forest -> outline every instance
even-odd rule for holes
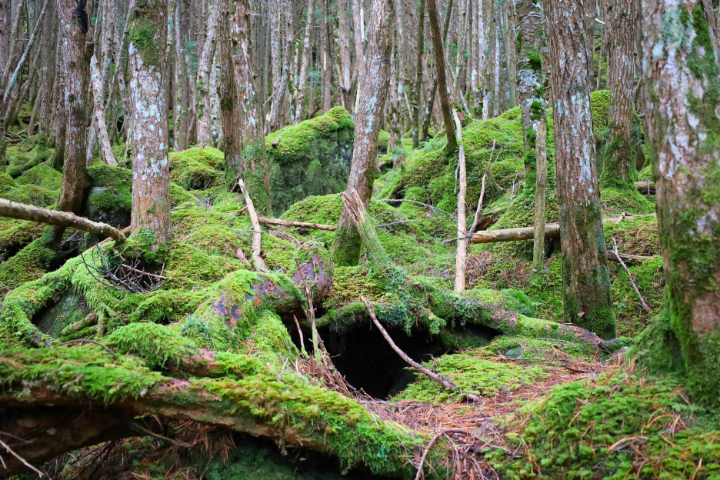
[[[575,479],[720,480],[720,7],[718,0],[0,0],[0,478],[11,480],[317,480],[422,479],[482,480]]]

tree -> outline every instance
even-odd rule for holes
[[[307,12],[302,54],[301,66],[298,85],[295,110],[293,118],[295,122],[299,122],[303,120],[303,113],[305,93],[311,56],[311,48],[310,39],[312,30],[314,23],[314,11],[315,7],[314,0],[308,0],[307,5]]]
[[[198,64],[196,90],[197,126],[198,146],[202,147],[213,144],[212,129],[211,80],[211,71],[215,55],[216,39],[215,40],[217,25],[219,18],[219,9],[220,1],[215,1],[210,7],[210,16],[208,20],[204,46]]]
[[[605,253],[606,247],[603,232],[595,157],[596,148],[590,106],[590,84],[584,6],[585,0],[550,0],[545,4],[548,23],[549,54],[551,59],[557,183],[561,238],[564,318],[607,339],[615,337],[615,320],[610,292],[610,282]]]
[[[62,189],[58,209],[62,211],[69,211],[77,214],[81,213],[88,181],[86,170],[86,128],[88,124],[88,117],[85,92],[90,77],[89,72],[90,59],[92,55],[92,43],[87,44],[86,34],[83,30],[82,22],[78,22],[73,13],[77,5],[75,0],[57,0],[57,11],[59,16],[62,34],[62,51],[64,78],[65,150],[67,158],[64,163]]]
[[[271,214],[269,171],[265,150],[264,133],[259,95],[255,82],[250,53],[250,8],[247,0],[230,0],[230,33],[235,83],[239,97],[239,102],[243,127],[242,153],[238,161],[227,165],[226,172],[227,178],[234,178],[233,185],[242,177],[256,210],[261,214]]]
[[[374,0],[370,22],[369,39],[365,54],[365,58],[360,67],[360,82],[359,87],[360,95],[359,108],[356,112],[356,122],[352,165],[348,181],[348,190],[355,189],[364,204],[368,205],[372,195],[374,179],[378,172],[377,161],[377,142],[389,86],[392,43],[392,22],[394,11],[392,0]],[[339,222],[333,252],[333,258],[336,264],[343,266],[357,265],[360,257],[361,239],[348,211],[344,207]]]
[[[167,0],[147,0],[136,4],[129,26],[129,51],[130,91],[132,107],[130,122],[137,127],[132,129],[132,166],[133,172],[131,225],[133,234],[138,234],[141,229],[147,229],[153,234],[156,242],[161,243],[168,242],[172,235],[168,149],[168,111],[166,87],[167,39]]]
[[[438,89],[445,128],[447,135],[447,152],[452,154],[457,148],[457,142],[453,117],[453,106],[450,99],[450,94],[446,76],[446,66],[443,42],[440,29],[439,16],[436,0],[426,0],[428,16],[433,46],[433,51],[435,62],[435,67],[438,85]]]
[[[632,0],[608,0],[606,7],[606,31],[608,47],[608,59],[607,84],[611,94],[609,113],[609,126],[600,185],[605,188],[611,187],[635,194],[634,179],[635,166],[632,157],[631,132],[633,116],[635,63],[633,52],[635,39],[635,26],[632,13]]]
[[[657,193],[658,226],[666,279],[664,311],[642,338],[646,363],[656,368],[663,367],[681,372],[691,394],[711,405],[720,406],[720,374],[717,367],[720,363],[720,285],[718,273],[720,262],[720,167],[718,163],[720,121],[716,113],[720,105],[720,68],[715,60],[708,22],[700,1],[645,0],[641,6],[639,30],[644,33],[640,43],[645,115],[648,128],[647,137],[656,161],[653,166]]]

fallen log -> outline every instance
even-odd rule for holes
[[[264,217],[258,217],[259,223],[267,225],[274,225],[305,228],[330,231],[334,231],[338,228],[334,225],[328,225],[304,222],[291,221],[279,219],[275,219]]]
[[[534,227],[517,228],[476,232],[472,237],[472,243],[476,244],[481,243],[491,243],[515,241],[530,240],[534,239]],[[544,234],[545,238],[558,238],[560,235],[560,228],[558,223],[546,224]],[[624,216],[621,217],[609,218],[603,219],[603,223],[617,223],[622,220],[626,220],[649,216],[655,216],[655,214],[650,215]]]
[[[124,242],[127,238],[121,231],[107,224],[94,222],[69,212],[55,211],[29,205],[23,204],[0,198],[0,216],[64,227],[71,227],[105,237],[109,237],[118,242]]]

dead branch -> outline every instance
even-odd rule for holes
[[[375,199],[375,201],[384,202],[404,202],[417,204],[425,207],[430,209],[434,211],[438,211],[444,213],[452,218],[456,220],[457,218],[456,216],[446,211],[431,205],[416,201],[404,199]]]
[[[615,237],[612,237],[613,243],[613,253],[616,257],[619,262],[623,267],[627,273],[631,282],[632,286],[634,290],[637,294],[645,311],[650,314],[651,310],[646,303],[637,286],[635,281],[628,268],[622,259],[618,251],[618,247],[616,242]]]
[[[656,188],[654,183],[649,181],[643,182],[634,182],[635,187],[641,194],[648,195],[654,195],[656,192]]]
[[[238,179],[238,184],[244,197],[248,209],[248,213],[252,223],[253,227],[252,256],[255,269],[265,273],[269,272],[261,256],[261,251],[262,233],[259,221],[252,200],[249,195],[242,179]]]
[[[99,342],[93,340],[85,339],[78,339],[72,340],[67,341],[54,345],[55,347],[62,346],[66,346],[79,343],[81,345],[87,343],[95,344],[101,347],[105,350],[111,355],[115,358],[116,354],[107,346]]]
[[[84,252],[80,252],[80,258],[90,275],[98,282],[108,287],[132,293],[149,293],[157,290],[161,288],[167,278],[161,275],[151,274],[137,268],[141,262],[140,258],[133,259],[130,265],[124,257],[120,256],[121,263],[116,267],[111,267],[102,251],[98,248],[94,248],[90,250],[90,255],[95,261],[96,264],[99,259],[99,267],[90,264],[85,260]]]
[[[444,378],[414,361],[397,346],[387,332],[382,326],[377,318],[371,305],[365,297],[361,294],[361,298],[366,307],[369,314],[373,322],[394,351],[407,363],[416,371],[425,375],[431,379],[439,383],[444,387],[454,392],[460,393],[472,402],[479,402],[482,400],[478,396],[468,393],[461,392],[459,388]]]
[[[0,198],[0,216],[5,217],[31,221],[64,227],[73,227],[87,232],[105,237],[109,237],[118,242],[124,242],[126,239],[125,235],[119,230],[107,224],[94,222],[69,212],[55,211],[29,205],[23,204]]]
[[[259,223],[267,225],[275,225],[304,228],[322,230],[331,231],[335,231],[338,227],[334,225],[326,225],[313,223],[292,221],[277,219],[273,219],[265,217],[258,217]]]
[[[6,449],[6,451],[12,455],[28,468],[37,473],[39,477],[43,477],[44,475],[42,472],[30,464],[24,459],[12,450],[7,444],[0,440],[0,446]],[[4,462],[3,460],[3,467],[6,468]],[[1,456],[0,459],[1,461]]]

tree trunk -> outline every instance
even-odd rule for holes
[[[250,54],[250,17],[251,13],[248,0],[231,0],[230,9],[231,16],[230,23],[235,84],[238,89],[239,101],[242,110],[243,136],[242,154],[238,164],[228,165],[227,178],[243,179],[256,210],[261,215],[268,215],[272,213],[270,197],[269,170],[265,150],[261,106],[259,101],[252,68]]]
[[[583,0],[549,0],[545,5],[548,22],[549,51],[552,67],[556,169],[562,252],[564,318],[607,339],[615,337],[615,318],[612,306],[603,232],[595,158],[595,144],[590,106],[590,86],[584,6]]]
[[[188,144],[188,117],[189,87],[187,65],[187,53],[185,49],[185,41],[183,36],[186,30],[187,25],[184,12],[185,0],[178,0],[176,4],[175,17],[175,49],[176,53],[175,84],[176,94],[174,111],[173,115],[174,125],[174,147],[175,151],[181,151],[186,149]]]
[[[166,90],[167,38],[167,0],[148,0],[145,4],[138,3],[131,18],[130,27],[129,63],[132,109],[130,121],[134,127],[132,131],[132,163],[133,171],[131,227],[133,236],[145,229],[154,235],[154,243],[165,243],[171,239],[172,231],[168,153],[168,110]]]
[[[294,40],[292,2],[291,0],[287,0],[283,4],[284,16],[283,14],[284,22],[283,30],[284,46],[281,77],[273,82],[277,85],[277,92],[272,104],[271,109],[269,131],[277,131],[285,125],[281,118],[288,118],[284,116],[285,107],[288,97],[288,93],[290,81],[290,74],[293,69],[293,60]]]
[[[516,41],[516,15],[514,2],[507,2],[504,9],[506,14],[505,36],[504,40],[505,44],[505,56],[507,67],[507,71],[509,98],[509,103],[508,108],[514,108],[517,104],[518,95],[517,88],[517,74],[516,70],[517,64]],[[521,38],[521,42],[525,40]]]
[[[350,43],[349,8],[348,0],[338,0],[338,11],[339,33],[338,37],[340,50],[341,78],[341,84],[344,107],[352,114],[352,69]]]
[[[415,83],[412,92],[412,131],[413,149],[419,148],[420,138],[420,114],[422,99],[423,60],[425,45],[425,16],[426,0],[420,0],[418,20],[418,36],[416,52],[416,74]]]
[[[717,160],[720,150],[717,133],[720,85],[717,81],[720,71],[713,55],[708,25],[699,1],[644,0],[638,27],[643,34],[640,44],[644,89],[644,104],[648,127],[647,136],[656,160],[653,167],[656,180],[659,236],[664,258],[666,284],[664,312],[655,322],[642,342],[651,367],[679,369],[689,391],[696,400],[716,407],[720,406],[720,370],[720,285],[718,281],[720,216],[720,197],[714,193],[720,191],[720,167]]]
[[[546,210],[546,191],[548,171],[546,147],[547,128],[545,123],[541,122],[537,129],[537,133],[535,141],[536,172],[537,170],[535,189],[534,241],[533,258],[533,268],[534,276],[541,280],[544,275],[545,218]]]
[[[105,76],[103,72],[104,68],[99,68],[97,59],[94,55],[91,60],[91,80],[94,96],[94,115],[95,126],[100,144],[103,157],[106,164],[115,166],[116,164],[106,126],[107,122],[104,104],[104,90]]]
[[[456,112],[454,112],[454,118],[458,139],[458,182],[459,186],[457,207],[457,223],[458,221],[457,234],[458,238],[461,238],[457,243],[454,291],[459,292],[465,290],[466,278],[465,279],[468,241],[465,237],[467,233],[467,227],[465,201],[467,186],[467,175],[465,157],[462,136],[462,126],[459,118]]]
[[[64,96],[66,144],[66,159],[63,171],[63,181],[58,210],[79,214],[82,210],[85,192],[88,182],[86,171],[86,128],[88,124],[85,85],[89,78],[89,66],[92,48],[86,46],[86,36],[72,13],[77,3],[73,0],[57,0],[57,8],[63,37],[62,50],[64,74]]]
[[[446,75],[446,68],[443,41],[443,37],[441,37],[438,9],[436,0],[426,0],[434,54],[436,74],[438,82],[438,89],[447,137],[447,153],[453,153],[457,148],[457,142],[453,116],[453,105],[451,104]],[[450,11],[447,12],[449,17]]]
[[[377,159],[377,142],[389,84],[392,22],[394,15],[392,0],[373,0],[369,38],[365,60],[361,65],[359,91],[361,96],[356,116],[353,158],[348,184],[348,190],[356,190],[364,204],[368,204],[372,195],[374,178],[378,174]],[[336,264],[343,266],[357,265],[360,257],[361,239],[347,209],[343,208],[333,249],[333,257]]]
[[[64,167],[66,148],[66,122],[64,90],[58,81],[55,94],[57,101],[53,114],[53,138],[55,146],[53,154],[53,161],[52,165],[55,170],[62,172]],[[57,68],[61,71],[59,77],[65,77],[64,70],[61,58]],[[61,45],[58,45],[58,54],[61,50]]]
[[[308,72],[310,63],[311,51],[311,46],[310,39],[312,30],[314,23],[314,11],[315,7],[314,0],[308,0],[307,5],[306,25],[303,45],[303,49],[296,100],[296,106],[294,118],[294,124],[303,121],[303,113],[305,93],[307,86]]]
[[[546,118],[546,105],[544,97],[544,78],[540,53],[543,47],[543,15],[540,5],[533,0],[521,0],[517,6],[519,26],[520,47],[518,57],[517,75],[519,99],[526,154],[525,155],[525,165],[528,172],[534,169],[534,161],[535,137],[538,127]]]
[[[212,125],[211,80],[211,73],[215,51],[215,38],[217,25],[218,21],[220,1],[216,1],[211,7],[210,17],[208,21],[203,50],[201,56],[198,61],[198,68],[196,88],[197,124],[197,142],[199,147],[209,146],[213,146]]]
[[[322,60],[323,74],[322,97],[322,113],[324,114],[332,108],[332,99],[331,90],[333,83],[332,51],[333,37],[331,21],[329,1],[325,0],[325,6],[324,19],[320,27],[323,40],[322,45]]]
[[[635,26],[632,13],[632,0],[607,0],[606,20],[608,48],[608,59],[607,82],[611,95],[609,109],[608,134],[600,183],[603,188],[611,187],[626,192],[635,190],[634,183],[635,167],[632,156],[632,142],[631,133],[633,117],[635,64],[634,54],[635,46]]]

